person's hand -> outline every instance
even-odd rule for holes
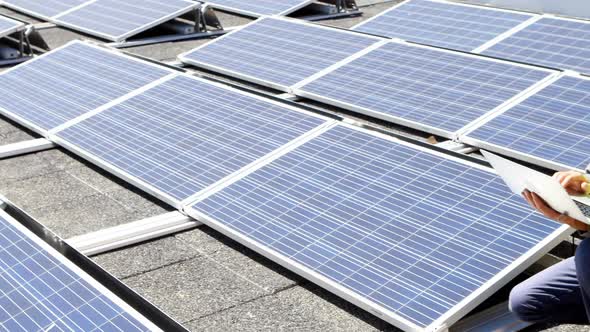
[[[584,223],[569,216],[560,213],[556,211],[552,208],[538,195],[528,190],[524,190],[522,194],[528,203],[535,209],[547,217],[554,220],[568,225],[578,230],[584,231],[588,231],[588,224]]]
[[[587,193],[590,186],[587,179],[584,174],[574,171],[567,171],[565,172],[556,172],[553,176],[566,190],[570,195],[582,195]]]

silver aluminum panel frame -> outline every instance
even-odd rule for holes
[[[285,85],[258,78],[254,76],[241,73],[241,72],[228,69],[192,59],[186,57],[190,54],[208,46],[209,45],[229,37],[233,34],[238,32],[254,24],[263,19],[268,18],[287,21],[292,23],[310,26],[316,28],[333,30],[360,36],[364,35],[370,38],[374,38],[376,43],[384,39],[383,38],[374,36],[366,35],[361,33],[334,28],[297,19],[273,16],[261,16],[256,20],[245,25],[226,34],[189,51],[182,53],[177,57],[179,61],[188,64],[222,74],[226,76],[232,77],[266,87],[288,93],[291,93],[293,85]]]
[[[471,126],[473,122],[456,131],[450,131],[438,128],[415,121],[405,119],[392,115],[375,111],[368,108],[358,106],[314,93],[305,91],[305,86],[298,83],[292,93],[298,96],[321,102],[325,104],[335,106],[350,111],[366,115],[393,123],[436,135],[453,140],[457,139],[459,133],[463,132],[466,128]],[[419,44],[415,44],[398,39],[392,39],[388,42],[406,45],[412,47],[422,48],[455,54],[459,56],[475,58],[495,62],[504,63],[525,68],[529,68],[553,74],[558,72],[554,70],[520,63],[516,63],[505,60],[468,53]],[[549,74],[549,77],[532,85],[532,86],[510,99],[506,101],[494,109],[488,111],[481,117],[486,117],[509,104],[515,99],[535,88],[553,76]],[[356,60],[358,57],[353,56],[342,61],[336,66],[330,67],[331,71],[326,71],[321,74],[314,77],[316,80]],[[307,84],[312,83],[313,80],[305,82]],[[384,45],[382,43],[377,49]],[[479,118],[475,120],[479,122]]]
[[[177,199],[143,180],[130,174],[124,170],[60,137],[59,132],[99,113],[111,107],[122,103],[129,99],[146,91],[160,84],[160,83],[148,87],[144,87],[117,100],[113,103],[105,105],[88,114],[81,116],[54,130],[49,133],[49,139],[60,146],[61,146],[112,174],[168,204],[177,209],[181,210],[184,205],[195,197],[207,192],[211,188],[215,186],[215,183],[182,200]],[[263,97],[227,86],[185,73],[173,73],[159,80],[163,82],[182,76],[224,89],[248,96],[302,113],[321,119],[325,119],[325,123],[317,127],[297,138],[293,141],[297,141],[330,124],[334,121],[319,115],[305,111],[290,105],[284,104],[274,100],[270,100]],[[221,179],[220,182],[226,181],[225,179],[239,176],[245,171],[281,150],[290,143],[287,144],[234,172]]]
[[[104,286],[81,269],[71,261],[59,253],[52,247],[33,233],[5,211],[4,208],[0,208],[0,216],[13,226],[24,235],[43,249],[46,253],[54,258],[92,286],[114,303],[119,306],[137,320],[152,331],[163,331],[159,328],[147,318],[142,315],[113,293]],[[2,201],[2,206],[6,203]]]
[[[3,15],[0,15],[0,20],[9,22],[13,22],[15,25],[14,27],[6,29],[7,30],[0,31],[0,38],[2,38],[11,34],[21,31],[25,29],[27,25],[23,22],[7,17]]]
[[[193,205],[222,190],[250,174],[246,173],[242,177],[233,179],[211,190],[184,208],[184,212],[190,216],[271,260],[296,273],[327,290],[395,326],[405,331],[412,332],[444,332],[453,324],[463,317],[519,274],[572,234],[575,230],[564,224],[548,237],[524,255],[515,261],[430,325],[424,328],[417,325],[378,304],[368,300],[333,281],[266,246],[236,231],[204,213],[195,209]],[[337,125],[350,128],[376,136],[406,146],[469,166],[495,174],[493,169],[436,151],[400,140],[393,137],[349,124],[341,123]],[[281,157],[277,156],[272,160],[268,160],[259,165],[258,169]],[[331,128],[327,128],[313,136],[309,137],[308,141]],[[298,146],[294,146],[284,151],[283,155],[293,150]]]
[[[77,25],[68,23],[60,19],[60,17],[67,14],[74,13],[79,9],[83,8],[95,2],[91,1],[73,11],[65,12],[52,17],[51,21],[58,25],[95,36],[115,42],[123,42],[128,38],[145,31],[153,27],[157,26],[196,9],[200,8],[200,4],[187,1],[187,7],[165,16],[155,21],[149,23],[118,36],[110,35]]]
[[[256,18],[266,16],[263,14],[257,13],[232,7],[222,5],[218,5],[214,2],[204,1],[212,8],[220,10],[238,14]],[[315,2],[315,0],[308,0],[301,3],[301,4],[290,8],[282,12],[274,14],[273,15],[281,16],[285,16],[290,14]]]
[[[141,60],[135,57],[128,56],[113,49],[99,46],[93,43],[85,42],[78,40],[73,40],[51,51],[35,57],[28,61],[0,72],[0,77],[5,74],[39,60],[51,54],[67,47],[73,44],[81,44],[111,53],[111,54],[115,55],[144,64],[152,66],[161,70],[167,70],[171,73],[176,72],[163,66],[159,66],[150,62]],[[55,128],[44,129],[30,121],[1,107],[0,108],[0,114],[39,134],[44,137],[48,137],[50,131]]]

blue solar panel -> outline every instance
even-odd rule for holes
[[[58,133],[59,137],[85,152],[152,186],[172,199],[168,198],[173,204],[185,199],[306,133],[323,124],[325,120],[255,97],[194,78],[180,76],[159,85]]]
[[[590,23],[579,21],[555,18],[543,18],[485,50],[481,53],[487,55],[551,67],[576,71],[582,73],[590,73]]]
[[[215,8],[218,8],[233,12],[249,15],[257,16],[268,15],[286,15],[312,2],[311,0],[252,0],[248,1],[238,0],[212,0],[207,2]]]
[[[25,24],[21,22],[2,16],[0,16],[0,37],[2,37],[17,31],[19,27],[24,27]]]
[[[353,30],[431,45],[466,51],[471,51],[533,17],[533,15],[498,10],[487,8],[435,1],[423,0],[412,0],[404,2],[401,6],[395,7],[378,16],[363,23],[353,28]]]
[[[0,330],[13,332],[20,331],[149,331],[158,330],[156,327],[95,281],[69,261],[3,212],[0,213]]]
[[[24,124],[36,126],[38,131],[49,130],[158,79],[168,75],[171,71],[80,42],[74,42],[62,48],[0,74],[0,112],[8,116],[15,117]]]
[[[566,76],[484,124],[467,136],[469,137],[505,149],[515,151],[522,156],[528,155],[541,160],[571,168],[584,169],[590,162],[590,80],[581,78]]]
[[[347,293],[385,309],[377,309],[391,322],[409,321],[416,331],[431,324],[503,272],[514,262],[550,236],[566,237],[566,227],[545,218],[531,210],[521,197],[512,194],[499,177],[490,172],[347,127],[338,126],[322,134],[276,160],[193,205],[189,214],[235,238],[247,238],[243,242],[291,267],[295,264],[305,275],[323,279],[323,285],[343,288]]]
[[[8,7],[23,11],[38,17],[49,18],[88,2],[89,0],[14,0],[3,0],[2,4]]]
[[[384,45],[321,77],[302,87],[296,94],[329,103],[355,111],[429,131],[436,130],[448,133],[453,133],[547,77],[551,73],[541,70],[432,48],[415,46],[392,42]]]
[[[217,39],[180,57],[183,62],[189,63],[258,83],[270,85],[283,90],[358,52],[379,41],[380,39],[335,29],[327,28],[299,21],[273,18],[263,18],[239,30]]]
[[[58,17],[54,20],[59,24],[66,26],[107,39],[117,41],[121,41],[125,39],[178,16],[195,8],[197,4],[193,2],[185,0],[96,0],[96,1],[64,15]]]

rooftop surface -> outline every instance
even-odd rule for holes
[[[345,331],[397,331],[391,325],[328,292],[209,228],[202,226],[195,229],[93,257],[94,261],[190,330],[203,331],[239,330],[244,331]],[[64,239],[158,215],[175,210],[59,147],[46,151],[0,160],[0,192]],[[203,39],[128,48],[124,51],[160,61],[173,62],[179,54],[190,50],[208,41]],[[359,0],[363,16],[323,21],[322,24],[348,28],[394,5],[399,1]],[[7,119],[0,119],[0,145],[13,143],[39,137]],[[57,26],[39,31],[52,50],[74,39],[93,39]],[[430,135],[371,120],[375,126],[427,142]],[[241,25],[250,21],[246,18],[219,13],[219,17],[226,28]],[[571,326],[535,327],[527,331],[586,331],[587,327]],[[0,13],[33,23],[39,21],[1,7]],[[195,74],[221,78],[214,74],[191,70]],[[347,117],[362,121],[370,120],[345,113]],[[328,112],[341,112],[331,109],[321,109]]]

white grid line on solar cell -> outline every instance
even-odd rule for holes
[[[442,1],[420,0],[411,0],[402,3],[352,28],[352,30],[406,40],[435,46],[467,51],[471,51],[491,40],[522,24],[534,16],[534,15],[490,8]]]
[[[326,124],[325,119],[233,89],[185,75],[179,75],[92,116],[70,127],[56,133],[55,141],[108,169],[115,174],[125,178],[174,206],[179,206],[180,202],[204,190],[216,182],[245,168],[300,137]]]
[[[2,0],[2,5],[16,10],[33,16],[49,20],[54,16],[71,9],[94,0],[42,0],[44,1],[36,0]]]
[[[546,16],[481,52],[481,54],[555,68],[565,69],[590,74],[590,30],[590,22],[577,20]]]
[[[60,25],[84,32],[106,39],[119,42],[186,13],[198,7],[197,3],[184,0],[132,0],[123,2],[116,0],[97,0],[77,9],[54,17],[53,21]]]
[[[0,37],[4,37],[18,31],[23,28],[25,27],[25,23],[11,19],[7,17],[3,16],[0,15]]]
[[[179,56],[180,61],[241,79],[284,91],[289,93],[289,87],[374,44],[380,42],[382,38],[374,37],[348,31],[340,30],[297,20],[274,17],[265,17],[257,20],[240,29],[231,32],[206,44]]]
[[[303,275],[400,327],[415,331],[439,327],[444,323],[451,324],[519,272],[571,232],[568,228],[546,219],[530,210],[520,197],[511,194],[500,179],[487,170],[385,140],[353,129],[338,126],[265,166],[203,199],[187,210],[189,214]]]
[[[453,138],[458,131],[538,84],[549,78],[554,72],[547,70],[462,53],[393,41],[349,62],[343,62],[340,67],[295,90],[294,94],[343,108],[446,137]]]
[[[98,330],[152,331],[159,329],[153,324],[56,251],[3,211],[0,211],[0,265],[2,269],[0,276],[0,328],[12,331],[22,330],[26,331],[56,329],[81,331]]]
[[[42,134],[46,134],[47,130],[62,124],[162,77],[171,74],[171,70],[93,45],[76,41],[15,67],[0,73],[0,87],[2,91],[0,98],[0,113]]]
[[[245,15],[255,17],[269,15],[287,15],[312,3],[314,0],[253,0],[249,1],[235,0],[213,0],[205,2],[214,8]]]
[[[589,163],[590,140],[588,136],[590,129],[590,80],[581,76],[573,76],[565,75],[519,103],[492,117],[460,138],[465,143],[486,148],[502,153],[508,154],[512,157],[557,170],[572,169],[584,170]]]

